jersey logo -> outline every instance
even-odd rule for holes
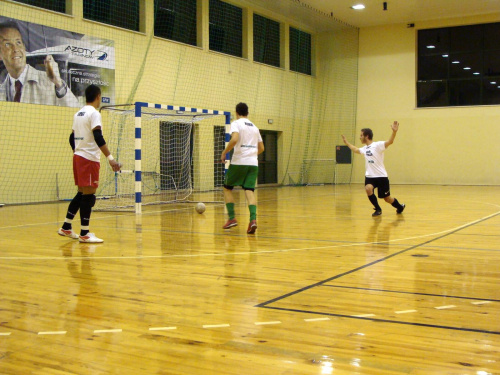
[[[253,124],[248,122],[243,123],[248,126],[253,126]]]
[[[85,112],[81,111],[83,112],[79,112],[78,111],[77,116],[85,116]]]
[[[371,150],[367,150],[366,153],[367,156],[373,156],[373,153],[372,155]]]

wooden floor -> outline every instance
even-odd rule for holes
[[[223,206],[209,205],[201,216],[189,204],[173,212],[171,205],[147,208],[141,218],[129,213],[92,213],[91,230],[106,241],[99,245],[82,244],[55,234],[66,213],[67,203],[26,206],[6,206],[0,209],[0,374],[239,374],[360,374],[477,375],[500,374],[500,187],[392,186],[393,195],[408,206],[402,216],[382,200],[383,216],[371,218],[372,209],[361,185],[341,185],[258,189],[258,229],[255,236],[245,234],[249,215],[240,192],[236,208],[240,226],[227,231],[220,228],[225,221]]]

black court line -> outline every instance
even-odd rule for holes
[[[363,317],[331,313],[318,312],[305,310],[285,308],[276,307],[268,306],[264,306],[265,308],[290,312],[295,312],[327,316],[328,316],[357,319],[373,321],[379,322],[400,324],[407,325],[425,327],[445,329],[461,331],[468,332],[473,332],[491,334],[500,335],[500,331],[493,331],[478,329],[439,325],[420,323],[407,322],[391,320],[383,319],[379,319],[371,317]]]
[[[500,211],[492,216],[482,219],[470,224],[464,226],[442,235],[435,238],[402,250],[377,260],[351,270],[321,281],[299,289],[297,290],[256,305],[255,307],[265,307],[270,304],[288,297],[302,292],[324,284],[328,282],[358,271],[379,263],[387,260],[391,258],[409,251],[451,235],[464,229],[495,217],[500,215]]]
[[[378,289],[367,288],[355,287],[346,286],[332,285],[322,285],[323,287],[338,288],[350,289],[361,290],[373,291],[382,292],[392,293],[417,295],[428,296],[442,297],[460,299],[484,301],[500,302],[500,300],[483,298],[466,297],[460,296],[443,295],[437,294],[420,293],[416,292],[398,291]]]
[[[316,312],[312,311],[274,307],[269,305],[273,303],[318,286],[322,286],[326,283],[366,268],[379,263],[396,256],[433,242],[458,232],[464,229],[488,220],[500,215],[500,212],[493,215],[464,226],[435,238],[413,246],[364,265],[316,283],[310,285],[262,303],[255,305],[255,307],[259,307],[284,311],[297,312],[321,315],[335,316],[356,319],[360,319],[392,323],[419,326],[465,331],[495,334],[500,334],[500,332],[458,327],[434,325],[419,323],[410,323],[406,322],[380,319],[357,317],[349,315]]]

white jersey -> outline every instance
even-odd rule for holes
[[[365,176],[370,178],[383,177],[388,177],[384,164],[385,141],[379,141],[377,142],[373,142],[369,145],[359,148],[360,153],[364,155],[365,159],[365,165],[366,171]]]
[[[75,144],[75,154],[89,160],[99,162],[100,160],[101,151],[95,141],[94,136],[92,131],[98,126],[102,126],[102,121],[101,114],[92,105],[86,105],[74,115],[73,127]]]
[[[241,118],[231,123],[230,131],[232,135],[233,132],[239,133],[239,138],[234,148],[234,152],[232,157],[231,164],[236,165],[243,165],[258,166],[258,143],[263,141],[262,140],[259,130],[251,121],[246,118]]]

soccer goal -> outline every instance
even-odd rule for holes
[[[304,159],[302,164],[301,179],[301,183],[304,185],[308,185],[337,184],[337,164],[335,159]]]
[[[101,109],[105,139],[111,153],[122,165],[122,172],[116,173],[109,168],[101,168],[99,185],[95,210],[123,211],[134,211],[141,214],[143,205],[190,202],[218,203],[224,201],[222,190],[226,164],[220,162],[220,156],[225,147],[230,124],[230,112],[138,102],[134,104],[107,106]]]

